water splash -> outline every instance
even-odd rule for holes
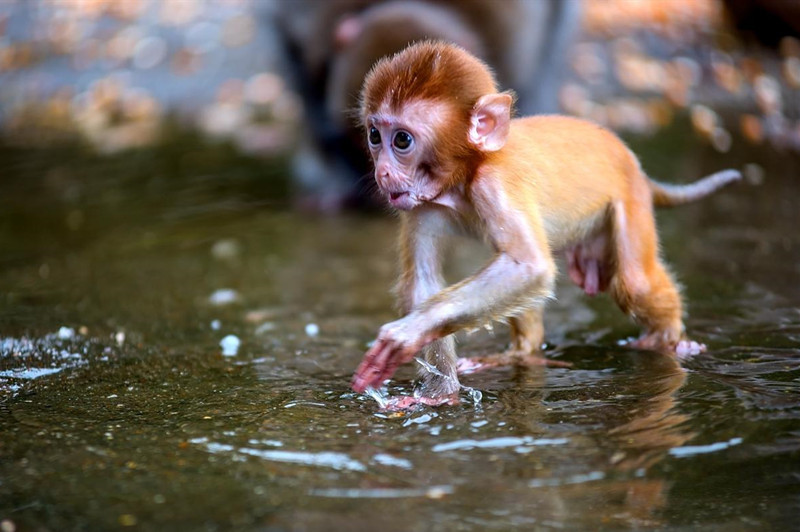
[[[387,407],[390,401],[387,391],[384,389],[379,390],[371,387],[367,387],[363,393],[376,401],[381,409],[383,409]]]
[[[419,358],[415,358],[416,362],[420,365],[427,371],[432,374],[443,379],[451,381],[455,381],[459,388],[466,393],[475,408],[479,408],[482,400],[482,391],[463,385],[454,378],[443,374],[440,370],[433,365]],[[387,408],[392,402],[390,397],[386,388],[378,389],[368,387],[363,393],[376,401],[381,409]],[[414,398],[420,398],[419,391],[415,389]]]
[[[462,387],[468,394],[473,403],[476,408],[480,406],[482,399],[482,391],[469,387],[463,386]]]
[[[442,378],[446,380],[453,381],[458,385],[460,389],[466,392],[473,404],[476,408],[480,406],[482,399],[482,392],[471,387],[465,386],[452,377],[445,375],[434,366],[419,357],[415,357],[415,361],[427,371],[432,374]]]
[[[447,376],[442,373],[433,365],[429,363],[418,357],[415,357],[415,361],[424,368],[430,373],[437,376],[441,377],[447,380],[455,380],[451,377]]]

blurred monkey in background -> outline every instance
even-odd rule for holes
[[[293,84],[302,97],[306,113],[293,163],[293,170],[300,205],[313,210],[328,212],[369,203],[368,187],[372,186],[369,160],[360,127],[353,117],[359,106],[358,95],[365,76],[378,59],[401,50],[411,42],[427,39],[439,39],[457,44],[485,61],[493,68],[501,85],[514,90],[518,97],[517,108],[522,115],[557,111],[557,93],[565,69],[568,49],[573,41],[579,24],[580,2],[572,0],[294,0],[277,3],[276,24],[281,41],[285,46],[286,69]]]

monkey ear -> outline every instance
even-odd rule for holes
[[[498,151],[505,145],[510,128],[511,110],[513,99],[512,95],[508,93],[488,94],[480,98],[473,108],[469,133],[469,141],[482,151]]]

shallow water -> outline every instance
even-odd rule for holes
[[[549,356],[574,364],[572,368],[503,369],[465,377],[464,383],[483,393],[477,405],[465,394],[460,405],[403,414],[381,412],[373,399],[350,392],[348,378],[380,325],[391,318],[395,222],[387,217],[354,215],[319,219],[271,207],[286,187],[256,161],[232,160],[214,148],[120,156],[106,161],[70,152],[4,150],[0,205],[0,517],[23,529],[104,529],[133,526],[144,529],[401,530],[611,529],[626,528],[753,530],[794,527],[800,504],[800,220],[797,210],[798,162],[795,157],[735,144],[735,152],[721,157],[678,126],[651,138],[631,140],[651,174],[666,180],[687,180],[725,167],[757,162],[766,173],[762,183],[736,186],[702,203],[659,213],[665,253],[684,286],[690,310],[687,329],[710,350],[679,364],[669,357],[621,348],[616,342],[637,332],[605,297],[587,299],[564,281],[547,316]],[[461,337],[462,355],[498,352],[508,340],[505,327]],[[464,241],[457,247],[449,273],[454,279],[479,267],[487,252]],[[402,370],[388,389],[393,394],[411,391],[413,369]],[[222,356],[221,339],[234,334],[241,342],[234,356]]]

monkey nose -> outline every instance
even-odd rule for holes
[[[380,187],[385,188],[389,186],[392,180],[388,170],[382,171],[376,171],[375,176],[376,181]]]

